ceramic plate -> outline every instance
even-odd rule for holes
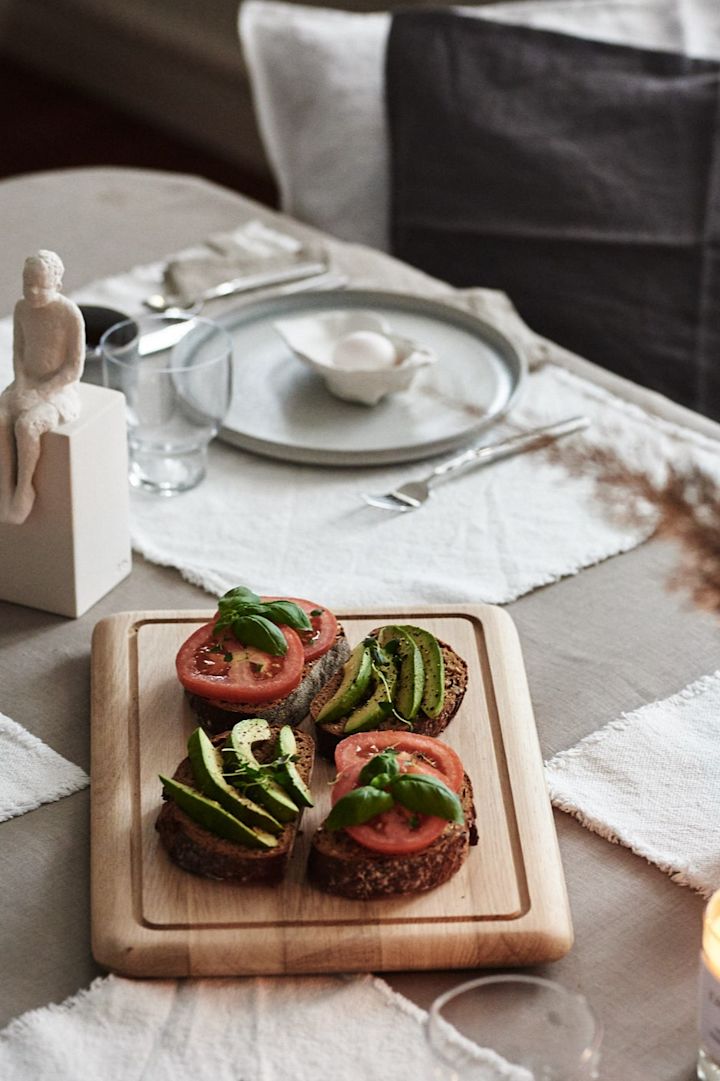
[[[347,466],[411,461],[445,452],[469,442],[507,411],[525,377],[525,360],[519,351],[501,332],[476,317],[432,300],[384,292],[350,290],[280,297],[236,310],[219,320],[233,336],[235,381],[232,405],[219,438],[245,449],[288,461]],[[272,325],[279,318],[304,314],[322,314],[357,308],[386,317],[394,333],[414,339],[438,353],[438,362],[420,373],[409,390],[389,397],[372,407],[343,401],[330,394],[321,378],[296,359]]]

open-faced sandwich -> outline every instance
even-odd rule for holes
[[[430,890],[447,881],[460,869],[477,837],[471,783],[457,754],[440,740],[407,732],[386,731],[358,733],[343,740],[335,750],[337,777],[332,794],[332,810],[313,838],[308,866],[309,879],[324,891],[355,899],[372,899]]]
[[[334,748],[341,739],[358,732],[404,728],[423,735],[437,736],[457,713],[465,694],[468,676],[466,663],[453,649],[423,628],[405,625],[389,625],[376,629],[356,646],[342,668],[335,672],[311,703],[310,714],[315,723],[318,752],[331,759]]]
[[[288,726],[271,726],[261,718],[247,718],[235,724],[232,730],[212,739],[199,727],[188,739],[188,757],[181,762],[172,778],[161,776],[164,802],[156,823],[161,842],[174,862],[186,870],[212,878],[255,884],[274,885],[282,879],[293,847],[303,806],[313,806],[309,786],[315,748],[311,737]]]
[[[349,656],[350,648],[343,629],[327,607],[302,599],[262,598],[245,587],[236,587],[219,599],[217,616],[193,633],[180,648],[176,661],[177,674],[189,697],[190,703],[204,729],[212,735],[229,729],[242,717],[260,717],[271,723],[297,725],[307,716],[311,700]]]

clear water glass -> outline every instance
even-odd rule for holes
[[[534,976],[506,974],[484,977],[464,983],[437,998],[428,1013],[426,1032],[437,1063],[436,1078],[451,1081],[569,1081],[594,1081],[598,1076],[602,1030],[587,1001],[583,996],[554,982]]]
[[[129,457],[129,480],[133,486],[155,494],[169,496],[194,488],[205,476],[207,464],[207,447],[218,431],[230,405],[232,389],[232,340],[227,332],[215,322],[199,316],[175,317],[149,315],[123,321],[110,328],[102,337],[100,343],[104,385],[122,392],[126,399]]]

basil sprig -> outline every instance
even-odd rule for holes
[[[465,819],[459,797],[442,781],[434,776],[407,773],[400,776],[393,782],[390,789],[396,800],[409,810],[423,814],[436,816],[454,822],[462,823]]]
[[[461,803],[457,795],[440,779],[430,775],[405,773],[401,772],[395,750],[388,749],[368,760],[358,776],[361,785],[348,793],[336,802],[324,824],[327,831],[334,831],[348,826],[360,825],[399,804],[416,813],[440,817],[452,822],[464,823],[464,816]]]
[[[312,626],[307,614],[296,603],[286,600],[263,602],[259,596],[246,587],[240,586],[229,591],[218,600],[219,617],[214,626],[214,634],[219,635],[222,630],[229,629],[237,640],[246,645],[251,645],[271,655],[285,655],[287,651],[287,641],[278,626],[285,625],[299,631],[310,631]]]
[[[358,825],[368,821],[380,814],[393,808],[395,801],[390,793],[372,786],[364,786],[352,790],[335,804],[324,824],[327,830],[332,831],[349,826]]]

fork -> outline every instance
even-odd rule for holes
[[[442,481],[476,467],[485,465],[542,447],[560,438],[588,427],[590,422],[587,416],[577,416],[497,442],[469,449],[439,464],[424,478],[409,482],[394,490],[384,494],[363,493],[362,497],[368,505],[382,509],[401,513],[416,509],[426,502],[434,486]]]

